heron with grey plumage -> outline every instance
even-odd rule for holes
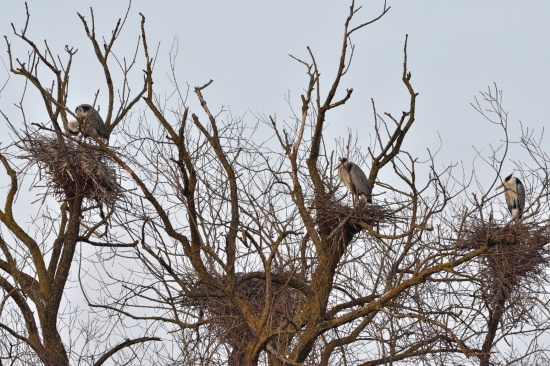
[[[505,198],[509,211],[513,218],[517,220],[522,216],[525,206],[525,188],[523,184],[519,178],[515,177],[511,174],[505,178],[501,185],[494,189],[496,190],[504,188],[504,192]]]
[[[354,163],[348,161],[347,158],[340,158],[339,163],[334,170],[338,170],[338,174],[341,180],[351,192],[354,204],[355,204],[357,196],[362,203],[372,203],[372,189],[365,174],[359,166]]]
[[[80,104],[75,110],[77,120],[68,123],[68,129],[70,134],[77,135],[80,131],[85,138],[90,137],[94,140],[107,145],[110,137],[110,131],[97,111],[90,104]]]

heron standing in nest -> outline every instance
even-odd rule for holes
[[[525,205],[525,188],[519,178],[513,177],[511,173],[508,177],[506,177],[502,184],[495,189],[496,190],[504,187],[504,193],[509,212],[510,212],[514,219],[518,219],[522,216]]]
[[[74,122],[78,122],[78,127],[84,137],[90,137],[95,140],[107,144],[110,136],[110,132],[98,112],[89,104],[82,104],[75,109],[77,120],[69,123],[69,132],[74,134],[71,130],[70,123]]]
[[[372,203],[372,189],[365,174],[360,167],[353,163],[348,161],[347,158],[340,158],[339,163],[335,169],[338,170],[338,174],[341,180],[352,193],[354,204],[356,197],[359,197],[362,202]]]

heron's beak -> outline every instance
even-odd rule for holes
[[[340,169],[339,168],[343,165],[341,163],[337,165],[334,170]]]
[[[497,190],[501,188],[504,187],[505,183],[503,182],[501,185],[494,189]]]

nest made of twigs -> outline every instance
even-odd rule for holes
[[[61,200],[69,200],[79,196],[100,201],[107,204],[113,204],[122,193],[122,188],[119,183],[119,179],[115,165],[111,158],[99,149],[90,148],[73,141],[65,140],[60,141],[57,137],[49,137],[37,133],[32,135],[27,134],[21,141],[19,146],[30,155],[24,157],[39,167],[41,177],[45,182],[51,193]]]
[[[479,276],[485,280],[487,286],[491,293],[499,291],[503,288],[511,289],[523,278],[540,274],[549,260],[547,253],[546,245],[550,242],[550,229],[545,226],[539,226],[531,223],[513,222],[506,225],[500,225],[496,223],[487,224],[477,220],[471,226],[467,233],[458,243],[459,249],[476,249],[488,245],[488,250],[480,256],[483,264]]]
[[[391,211],[384,207],[379,205],[361,202],[357,202],[355,205],[351,204],[344,204],[342,198],[338,199],[333,195],[325,195],[323,196],[318,196],[314,201],[313,207],[316,212],[316,222],[321,231],[328,233],[334,237],[339,236],[343,238],[344,242],[348,242],[358,233],[366,229],[365,225],[372,226],[382,224],[391,220],[393,216]]]
[[[248,305],[250,310],[254,312],[255,316],[259,317],[264,309],[266,298],[266,281],[262,278],[255,277],[251,274],[238,274],[234,297],[226,296],[215,296],[183,297],[182,305],[197,308],[211,319],[209,322],[212,330],[221,341],[230,345],[235,349],[241,349],[252,336],[250,331],[242,314],[243,307],[236,304],[236,299],[243,301]],[[287,274],[278,275],[279,281],[271,281],[271,309],[268,323],[271,329],[276,329],[284,322],[291,318],[302,295],[298,290],[290,286],[282,280]],[[194,292],[209,293],[204,285],[198,284]]]

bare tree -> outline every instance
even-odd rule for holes
[[[492,185],[481,184],[474,170],[470,177],[457,165],[439,165],[429,149],[425,158],[404,150],[404,142],[415,128],[417,93],[413,86],[405,39],[401,80],[408,94],[403,113],[378,113],[374,100],[372,139],[368,148],[352,134],[337,140],[335,152],[324,134],[328,118],[352,97],[353,89],[341,90],[354,54],[353,36],[381,18],[391,9],[385,5],[374,19],[358,22],[361,8],[351,1],[333,79],[323,79],[314,53],[308,47],[306,57],[293,57],[306,72],[305,89],[298,102],[289,101],[295,117],[281,121],[272,116],[258,116],[252,123],[206,101],[209,88],[217,87],[211,80],[190,90],[176,78],[177,47],[169,54],[173,99],[165,100],[155,84],[154,57],[147,40],[143,14],[139,46],[129,62],[113,56],[114,47],[128,14],[119,21],[103,47],[93,22],[78,14],[104,75],[107,100],[105,123],[117,137],[117,145],[103,146],[65,134],[70,111],[66,106],[70,68],[77,50],[68,48],[65,63],[48,48],[42,53],[26,35],[27,24],[16,36],[31,50],[28,62],[18,61],[7,41],[11,72],[31,83],[42,99],[53,126],[24,124],[22,129],[4,114],[18,140],[0,154],[0,158],[11,181],[0,216],[1,278],[0,327],[8,337],[0,342],[0,356],[23,363],[38,360],[47,365],[68,365],[71,359],[98,365],[122,352],[127,363],[142,364],[144,355],[131,350],[140,345],[160,364],[281,365],[489,364],[497,359],[507,364],[526,364],[548,358],[540,338],[548,328],[545,292],[548,232],[548,157],[530,130],[525,129],[518,143],[531,161],[517,166],[528,184],[528,206],[524,219],[517,222],[495,215],[498,198],[492,190],[500,178],[509,147],[507,118],[498,89],[481,94],[484,101],[473,105],[492,123],[502,129],[505,142],[486,157],[480,152],[484,167],[492,170]],[[87,322],[86,341],[101,344],[103,352],[79,351],[58,331],[60,308],[79,242],[100,251],[77,262],[79,284],[91,312],[104,319],[105,332],[94,322]],[[45,187],[39,220],[44,229],[37,234],[17,223],[13,212],[20,183],[38,165]],[[355,202],[339,182],[333,171],[339,155],[363,166],[374,194],[372,204]],[[138,92],[130,90],[130,76],[137,64],[145,73]],[[514,346],[498,348],[521,334],[532,340],[525,352]],[[138,128],[119,128],[130,118],[139,121]],[[139,335],[125,329],[124,322],[132,322]],[[192,111],[188,98],[197,100],[201,108]],[[132,114],[142,99],[145,112]],[[113,83],[115,72],[123,77],[119,87]],[[31,164],[15,167],[18,157]],[[48,205],[52,196],[62,203]],[[120,338],[126,330],[134,339]],[[43,68],[54,77],[49,82]]]
[[[260,117],[253,128],[223,112],[213,112],[204,95],[212,81],[193,89],[203,113],[192,113],[187,105],[188,92],[173,78],[181,104],[169,114],[155,98],[151,69],[146,104],[160,124],[160,132],[151,129],[149,141],[126,153],[127,157],[141,154],[147,162],[124,166],[141,191],[124,220],[136,224],[127,226],[134,237],[141,241],[143,252],[139,254],[146,267],[143,277],[153,273],[161,287],[141,286],[142,277],[127,285],[136,289],[107,308],[137,319],[134,308],[146,305],[164,308],[164,315],[154,318],[182,328],[184,336],[216,333],[220,343],[228,345],[229,364],[257,364],[261,358],[270,364],[323,364],[357,362],[367,365],[424,360],[463,359],[483,359],[488,350],[477,342],[486,333],[475,326],[462,328],[460,311],[453,310],[455,298],[438,287],[463,281],[461,273],[496,244],[490,235],[467,245],[462,242],[473,224],[484,218],[494,196],[486,192],[481,203],[473,202],[467,212],[460,208],[471,184],[457,179],[453,165],[437,172],[432,155],[424,165],[401,147],[415,120],[416,98],[408,69],[405,43],[402,81],[410,97],[406,112],[395,118],[393,114],[378,115],[373,101],[375,123],[373,144],[364,157],[350,144],[342,151],[369,165],[369,184],[382,189],[373,205],[352,207],[337,189],[332,172],[335,155],[325,151],[323,133],[327,116],[333,109],[342,107],[352,94],[351,88],[338,97],[340,82],[346,74],[353,54],[352,34],[382,17],[388,9],[374,20],[352,26],[358,10],[353,2],[346,21],[338,68],[327,92],[323,94],[316,59],[309,49],[309,61],[294,58],[306,67],[308,82],[294,121],[279,123],[274,117]],[[255,133],[270,127],[279,146],[272,141],[255,143]],[[378,180],[379,171],[391,170],[397,180],[390,184]],[[471,315],[469,321],[479,325],[478,313]],[[138,140],[142,135],[128,136],[128,141]],[[93,306],[107,307],[97,302]]]
[[[55,55],[45,40],[43,50],[27,37],[30,15],[27,6],[27,20],[21,32],[13,26],[14,34],[29,50],[26,61],[13,54],[11,42],[5,37],[10,72],[24,79],[41,99],[52,125],[30,124],[25,117],[24,94],[19,105],[23,122],[22,126],[14,123],[12,118],[3,113],[4,118],[17,138],[13,145],[3,149],[0,159],[10,182],[6,191],[4,208],[0,212],[1,229],[0,286],[3,292],[0,310],[1,315],[0,328],[5,339],[2,350],[9,358],[22,363],[35,363],[39,361],[46,365],[68,365],[70,361],[69,349],[74,345],[61,338],[60,311],[65,311],[69,324],[75,307],[68,301],[69,310],[61,308],[68,305],[63,301],[78,243],[109,246],[135,246],[135,243],[124,244],[102,230],[112,214],[114,197],[121,193],[116,173],[104,152],[89,142],[71,140],[66,133],[68,119],[73,113],[66,106],[71,68],[77,49],[65,47],[65,59]],[[109,97],[106,122],[109,129],[115,128],[146,91],[146,84],[134,96],[130,93],[127,77],[135,62],[120,67],[123,80],[119,111],[114,111],[114,89],[107,60],[111,53],[114,42],[119,36],[124,20],[119,20],[106,47],[100,47],[95,35],[92,11],[91,27],[82,15],[81,20],[95,50],[99,63],[103,66]],[[42,191],[42,204],[34,216],[34,224],[27,228],[16,219],[16,200],[23,182],[37,172],[45,177],[47,189],[41,191],[37,183],[32,184],[37,192]],[[159,338],[142,337],[132,340],[128,339],[101,354],[101,350],[94,350],[90,356],[101,355],[94,365],[100,365],[109,357],[123,348]],[[97,221],[97,213],[103,204],[109,204],[110,212]],[[105,238],[105,243],[94,242],[91,237]],[[18,159],[22,159],[28,163],[18,164]],[[71,332],[68,323],[64,330]],[[29,347],[34,355],[27,355]]]
[[[480,365],[489,365],[496,361],[511,364],[542,364],[547,358],[545,344],[538,341],[548,328],[547,314],[548,310],[546,297],[548,252],[547,245],[549,237],[546,213],[548,201],[548,157],[541,147],[540,137],[522,126],[518,142],[509,140],[510,121],[503,105],[502,91],[495,85],[484,92],[472,104],[477,111],[491,123],[500,128],[504,136],[504,144],[483,159],[485,165],[495,171],[496,180],[510,173],[503,174],[503,167],[511,145],[518,145],[523,151],[524,161],[514,161],[517,171],[515,175],[520,176],[529,188],[527,192],[528,204],[525,216],[520,221],[508,220],[504,225],[493,218],[493,208],[490,204],[495,194],[488,189],[482,196],[474,195],[470,206],[477,211],[465,228],[459,246],[473,248],[489,241],[491,248],[467,268],[467,272],[457,273],[458,277],[466,280],[455,292],[458,298],[463,299],[465,295],[473,300],[469,306],[459,306],[469,320],[469,331],[474,335],[480,335],[476,342],[481,347],[478,356]],[[522,337],[528,337],[530,343],[521,351],[514,347],[504,347],[499,353],[495,352],[497,344],[513,344],[520,333]]]

